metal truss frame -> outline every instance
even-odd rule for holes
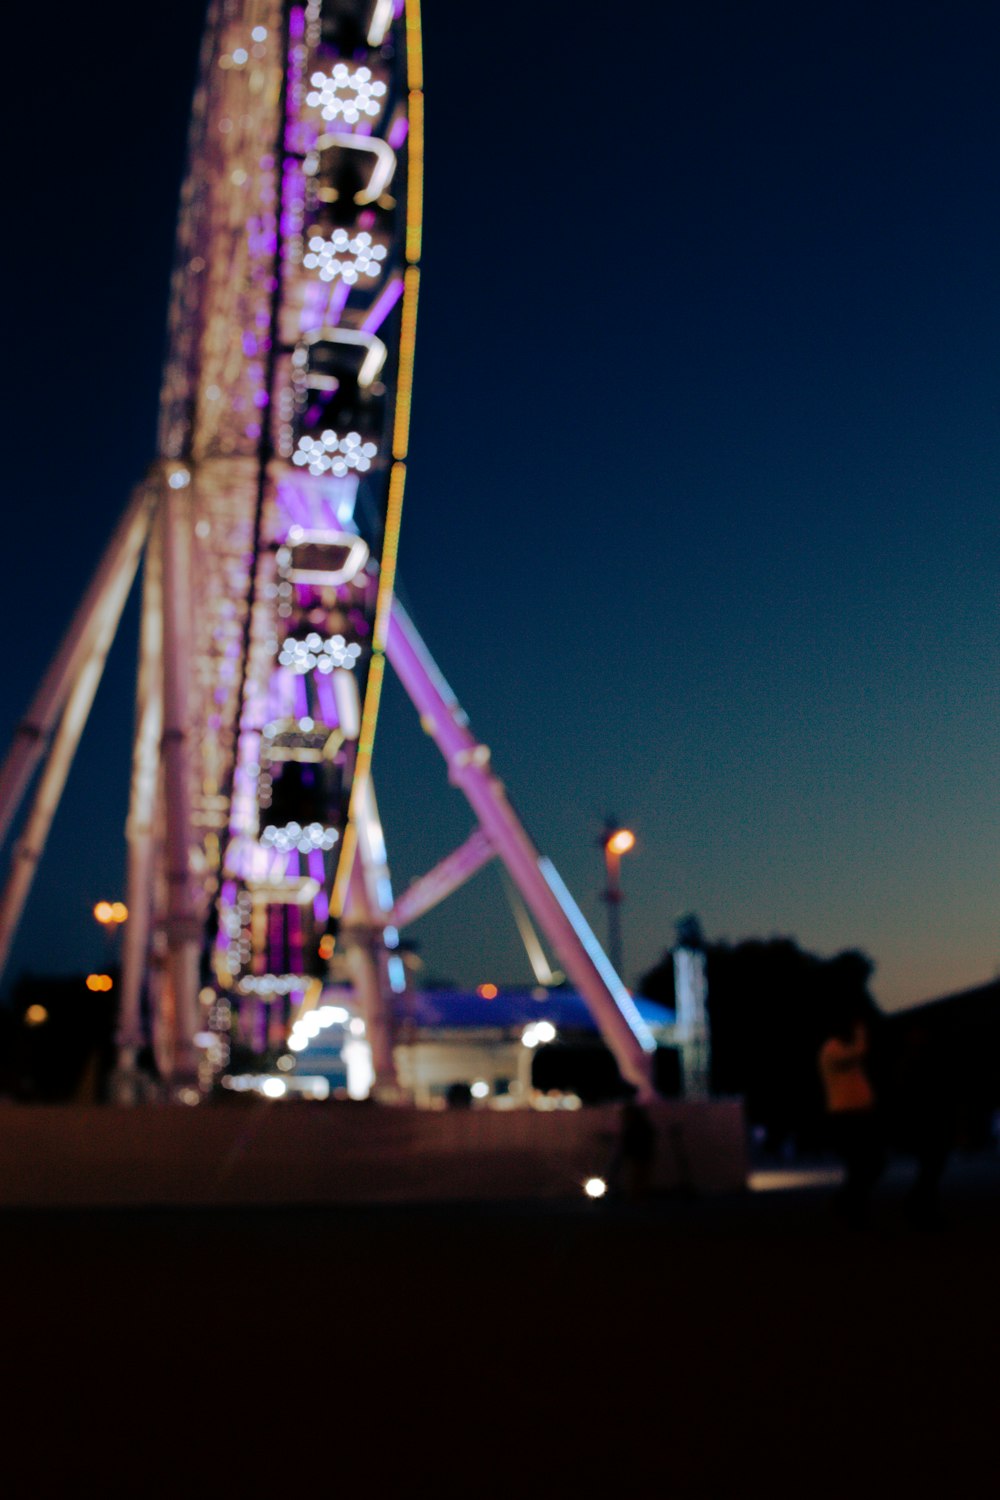
[[[127,899],[131,915],[124,943],[118,1040],[122,1075],[128,1075],[144,1039],[140,1011],[142,990],[148,983],[158,1061],[165,1074],[181,1081],[193,1077],[198,1013],[198,968],[206,918],[191,865],[190,690],[189,682],[191,603],[187,586],[190,537],[180,493],[152,483],[140,487],[115,535],[0,770],[0,829],[9,832],[34,771],[45,761],[0,901],[0,972],[5,963],[125,602],[145,550],[136,719],[127,838]],[[366,1017],[377,1083],[389,1094],[396,1085],[392,1049],[392,994],[385,977],[384,929],[412,922],[496,856],[502,863],[562,968],[580,991],[624,1076],[644,1098],[652,1095],[653,1037],[550,860],[538,853],[493,770],[489,749],[474,736],[463,711],[398,598],[392,601],[385,655],[446,762],[449,779],[468,800],[478,827],[464,844],[383,912],[373,892],[387,871],[370,778],[362,795],[360,830],[344,911],[344,926],[353,933],[352,977]],[[167,889],[164,901],[154,901],[158,845],[162,841]],[[167,913],[161,931],[152,931],[154,905]],[[365,832],[377,826],[377,842]]]

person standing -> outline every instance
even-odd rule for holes
[[[657,1142],[657,1131],[645,1109],[634,1100],[628,1100],[622,1105],[620,1129],[608,1173],[608,1181],[612,1196],[632,1201],[644,1199],[650,1195]]]
[[[839,1204],[846,1222],[853,1227],[862,1227],[867,1223],[870,1195],[883,1170],[885,1157],[875,1092],[870,1075],[870,1031],[857,1006],[844,1004],[837,1007],[832,1016],[828,1036],[820,1048],[818,1062],[823,1089],[831,1143],[844,1165],[845,1179],[839,1198]]]

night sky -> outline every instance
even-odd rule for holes
[[[422,293],[400,591],[528,826],[603,935],[599,826],[609,810],[635,827],[639,844],[624,866],[625,977],[633,981],[671,941],[675,916],[694,909],[712,939],[788,934],[821,953],[860,946],[876,960],[875,996],[892,1008],[990,977],[1000,963],[1000,659],[997,600],[1000,361],[1000,117],[995,86],[1000,24],[994,3],[658,3],[648,0],[591,24],[584,6],[473,6],[426,0],[427,192]],[[6,299],[3,406],[8,554],[0,611],[7,642],[0,738],[6,744],[135,483],[152,457],[174,225],[203,5],[191,0],[153,9],[112,0],[84,14],[62,1],[6,18],[18,74],[6,96],[10,224],[3,246]],[[94,899],[121,895],[137,609],[131,607],[66,794],[11,969],[72,970],[99,961],[103,938],[89,914]],[[397,888],[449,851],[472,821],[394,682],[380,724],[375,773]],[[429,974],[467,982],[531,977],[495,871],[414,927]]]

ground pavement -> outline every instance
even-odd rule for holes
[[[1000,1358],[1000,1162],[956,1163],[946,1187],[947,1228],[912,1232],[901,1213],[902,1174],[883,1186],[869,1231],[849,1232],[835,1220],[829,1185],[689,1201],[340,1209],[9,1211],[0,1214],[5,1397],[1,1486],[6,1496],[313,1495],[709,1496],[994,1494],[997,1365]]]

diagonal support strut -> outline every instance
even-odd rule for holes
[[[488,748],[477,741],[469,728],[468,720],[398,599],[393,601],[386,654],[417,711],[445,759],[451,781],[464,793],[483,831],[503,863],[562,966],[586,1002],[624,1077],[637,1088],[641,1101],[653,1097],[652,1057],[656,1044],[629,995],[550,860],[539,854],[507,799],[504,787],[492,771]]]
[[[398,897],[387,920],[399,929],[405,926],[434,908],[463,885],[496,856],[496,851],[481,828],[477,827],[466,841],[422,876],[415,880],[402,895]]]

